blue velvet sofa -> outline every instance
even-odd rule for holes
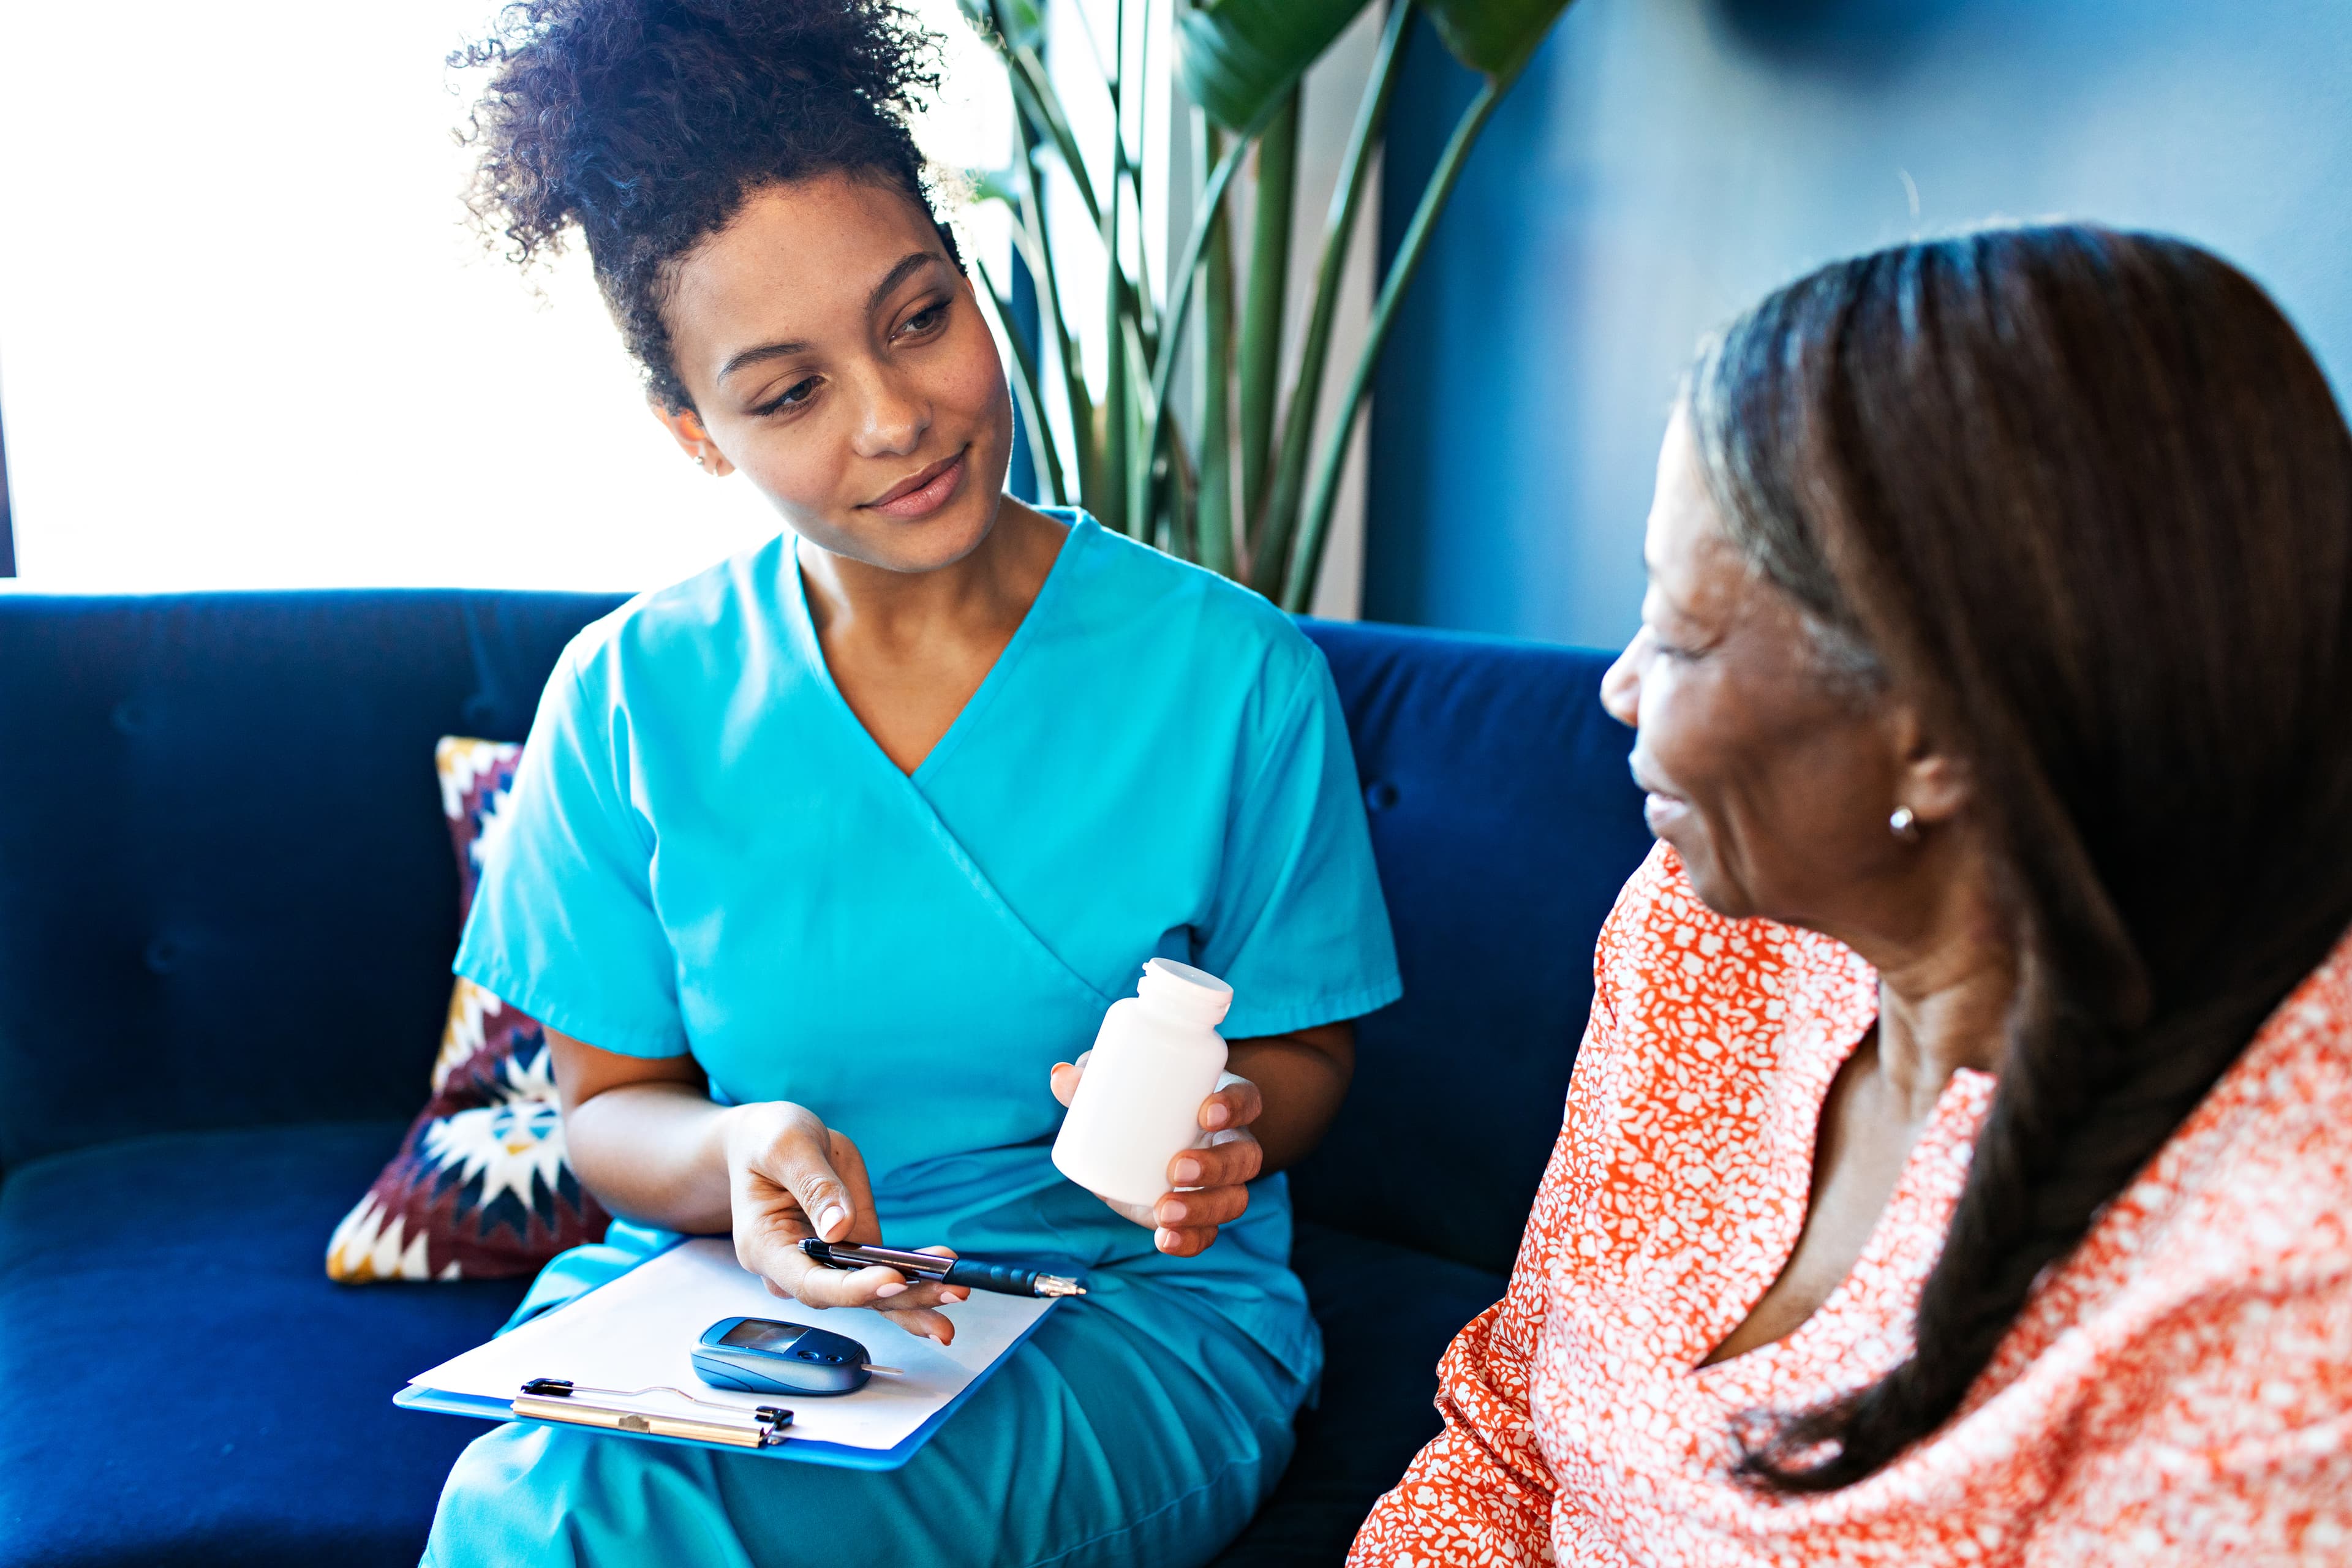
[[[389,1397],[411,1374],[490,1334],[518,1300],[521,1282],[336,1287],[321,1272],[329,1230],[373,1177],[423,1101],[457,939],[454,877],[429,758],[443,732],[520,738],[558,649],[612,596],[422,591],[0,600],[0,1564],[410,1564],[419,1552],[444,1472],[478,1423],[395,1410]],[[1367,1507],[1434,1428],[1433,1365],[1453,1331],[1497,1296],[1549,1143],[1589,1005],[1594,933],[1648,841],[1622,761],[1628,739],[1598,708],[1596,654],[1376,627],[1310,623],[1342,689],[1407,987],[1405,1000],[1364,1021],[1355,1087],[1328,1142],[1295,1176],[1300,1220],[1295,1256],[1328,1340],[1328,1380],[1282,1487],[1223,1563],[1333,1564]]]

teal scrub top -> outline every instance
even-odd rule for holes
[[[892,1243],[1061,1258],[1084,1268],[1197,1280],[1237,1326],[1303,1371],[1318,1352],[1288,1259],[1288,1203],[1280,1176],[1257,1183],[1248,1215],[1198,1259],[1164,1258],[1139,1227],[1059,1177],[1048,1155],[1063,1111],[1047,1087],[1052,1064],[1075,1059],[1154,954],[1204,967],[1234,986],[1228,1040],[1352,1018],[1395,1000],[1401,989],[1343,716],[1322,654],[1259,595],[1071,515],[1064,545],[1030,611],[963,711],[911,776],[888,760],[838,694],[820,649],[789,533],[673,587],[638,597],[578,635],[550,678],[507,806],[485,832],[484,873],[455,969],[546,1025],[609,1052],[696,1058],[720,1101],[795,1100],[856,1142],[868,1164],[880,1220]]]

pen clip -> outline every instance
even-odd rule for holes
[[[933,1255],[862,1244],[832,1244],[814,1237],[806,1237],[798,1243],[804,1255],[822,1265],[844,1270],[879,1267],[893,1268],[912,1279],[935,1280],[942,1277],[956,1260]]]
[[[509,1405],[515,1416],[656,1436],[675,1436],[745,1447],[765,1447],[782,1443],[793,1417],[790,1409],[766,1404],[751,1408],[699,1398],[674,1386],[656,1385],[629,1390],[583,1387],[562,1379],[537,1378],[526,1382]],[[636,1400],[649,1394],[667,1394],[700,1407],[747,1420],[674,1414],[585,1402],[573,1397],[580,1393]]]

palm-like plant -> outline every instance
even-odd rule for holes
[[[1045,499],[1084,505],[1106,524],[1251,584],[1294,611],[1311,603],[1348,447],[1390,328],[1477,135],[1568,0],[1390,0],[1377,56],[1341,159],[1291,385],[1280,386],[1296,182],[1300,80],[1372,0],[1172,0],[1177,72],[1195,111],[1196,165],[1202,174],[1162,302],[1154,296],[1141,244],[1122,245],[1121,226],[1140,220],[1144,182],[1120,113],[1129,14],[1146,27],[1155,0],[1116,0],[1117,33],[1104,75],[1114,130],[1108,186],[1098,189],[1045,66],[1038,0],[959,0],[1006,68],[1019,138],[1013,169],[981,187],[1011,209],[1014,244],[1034,281],[1059,374],[1015,331],[1004,280],[980,268],[982,292],[995,307],[1013,349],[1013,381]],[[1328,420],[1320,408],[1346,264],[1412,26],[1423,12],[1454,55],[1484,77],[1424,187],[1375,299],[1369,331]],[[1082,371],[1077,330],[1064,310],[1061,279],[1077,265],[1106,269],[1108,369],[1097,398]],[[1091,224],[1090,256],[1062,256],[1045,219],[1045,174],[1062,168]],[[1252,153],[1257,159],[1248,258],[1235,257],[1226,195]],[[1187,344],[1198,348],[1189,419],[1170,405]],[[1051,432],[1057,423],[1075,435],[1075,473],[1069,472]]]

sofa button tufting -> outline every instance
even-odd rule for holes
[[[1396,805],[1401,798],[1401,793],[1393,783],[1384,780],[1375,782],[1366,788],[1364,797],[1369,809],[1374,811],[1385,811]]]
[[[110,716],[113,727],[121,732],[129,735],[138,735],[149,727],[149,715],[145,707],[135,700],[127,700],[115,705]]]
[[[460,710],[461,716],[467,724],[478,730],[497,716],[498,703],[488,693],[478,692],[465,699]]]
[[[180,951],[167,938],[158,937],[148,942],[143,953],[144,963],[153,973],[159,975],[169,973],[175,966]]]

